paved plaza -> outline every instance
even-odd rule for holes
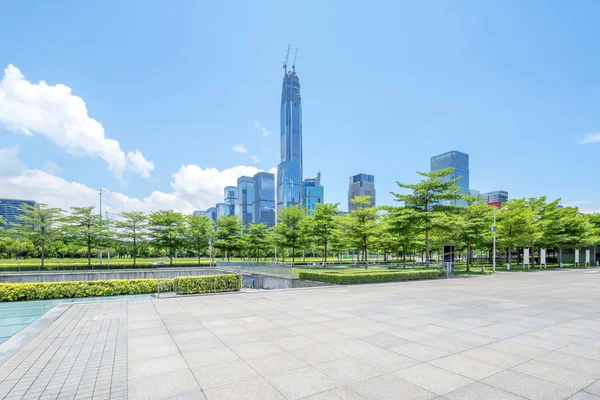
[[[297,399],[316,400],[359,399],[507,399],[557,399],[600,400],[600,273],[596,270],[569,270],[531,273],[502,273],[492,276],[387,284],[267,291],[162,299],[122,301],[65,305],[63,313],[0,369],[0,399],[231,399],[262,400]]]

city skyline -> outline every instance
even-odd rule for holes
[[[201,6],[190,2],[178,9],[150,1],[142,8],[122,3],[117,18],[113,12],[118,3],[109,1],[98,4],[56,8],[42,2],[32,9],[20,1],[5,6],[6,15],[29,15],[32,29],[9,19],[0,28],[3,36],[20,38],[5,45],[0,58],[0,197],[29,199],[59,207],[98,205],[98,188],[107,188],[102,206],[112,218],[118,211],[172,209],[190,212],[223,203],[223,187],[237,184],[238,176],[254,176],[259,170],[274,173],[280,159],[281,62],[289,42],[297,44],[303,94],[310,100],[303,105],[303,169],[322,172],[328,201],[346,207],[348,176],[361,170],[377,176],[378,204],[394,204],[389,192],[398,191],[395,181],[416,182],[419,178],[415,171],[428,171],[430,156],[455,148],[471,155],[470,186],[483,192],[504,189],[514,198],[546,195],[588,212],[600,210],[600,193],[588,182],[587,171],[594,171],[600,125],[595,108],[600,80],[595,73],[599,58],[588,42],[600,30],[590,18],[600,6],[592,2],[548,7],[542,1],[504,4],[461,3],[430,8],[418,3],[407,8],[390,1],[361,9],[308,3],[295,6],[293,14],[283,5],[249,7],[240,2],[239,12],[229,15],[222,5]],[[195,14],[204,14],[209,22],[195,25],[190,18]],[[61,27],[50,22],[67,17],[72,23]],[[177,16],[177,24],[163,19],[169,12]],[[351,29],[348,22],[359,19],[365,24]],[[156,36],[156,25],[166,23],[160,37]],[[141,21],[132,33],[131,19]],[[229,16],[226,24],[217,24],[224,14]],[[436,29],[424,29],[424,18]],[[399,51],[389,53],[389,42]],[[564,21],[577,21],[576,29]],[[344,35],[343,43],[333,39]]]

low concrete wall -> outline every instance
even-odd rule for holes
[[[225,271],[206,268],[194,268],[192,269],[165,269],[143,270],[127,270],[74,272],[40,273],[0,274],[0,282],[7,283],[57,282],[78,281],[109,280],[148,279],[159,279],[173,278],[179,276],[195,276],[229,273]]]
[[[286,278],[254,274],[243,274],[243,282],[245,287],[251,286],[258,289],[286,289],[307,287],[324,286],[331,285],[319,282],[303,281],[297,278]]]

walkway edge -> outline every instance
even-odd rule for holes
[[[51,309],[34,321],[1,344],[0,345],[0,368],[15,355],[20,351],[31,341],[36,337],[47,327],[51,324],[71,306],[71,303],[61,303]]]

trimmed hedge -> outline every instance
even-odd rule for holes
[[[198,276],[176,277],[173,282],[173,290],[179,294],[192,294],[199,293],[222,292],[233,291],[241,289],[241,285],[242,283],[240,274],[222,274],[224,275],[207,276]]]
[[[195,291],[189,293],[206,293],[216,291],[233,291],[241,289],[241,275],[237,274],[225,274],[227,275],[207,276],[181,277],[168,279],[146,279],[112,280],[81,281],[61,282],[19,283],[0,283],[0,302],[58,299],[143,294],[174,291],[174,281],[185,282],[194,282],[192,287],[205,288],[204,291]],[[160,287],[157,286],[160,281]]]
[[[331,272],[300,272],[299,279],[321,282],[347,285],[354,284],[377,283],[391,282],[413,280],[434,279],[438,278],[440,274],[439,270],[434,268],[429,270],[404,271],[400,272],[374,271],[368,271],[347,273]]]

